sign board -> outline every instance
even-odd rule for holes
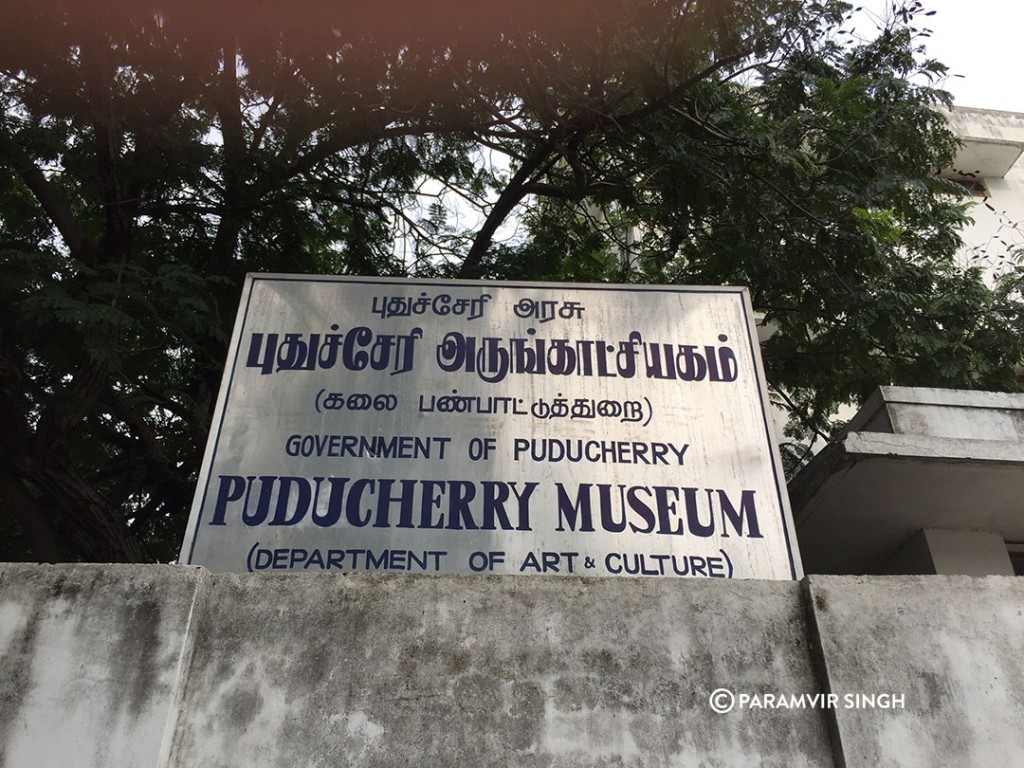
[[[770,431],[763,376],[749,300],[744,288],[716,288],[423,281],[254,274],[247,279],[180,562],[224,572],[354,572],[475,573],[793,579],[802,576],[778,455]]]

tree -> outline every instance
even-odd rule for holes
[[[837,404],[863,395],[878,382],[1010,388],[1022,353],[1016,292],[986,290],[978,274],[952,266],[964,210],[935,172],[951,160],[956,142],[932,107],[948,98],[932,85],[945,70],[922,56],[914,18],[927,12],[910,1],[867,43],[848,42],[841,31],[850,7],[840,2],[693,0],[409,4],[381,1],[370,10],[309,2],[274,5],[255,15],[247,4],[115,3],[104,14],[52,0],[0,8],[3,119],[0,123],[0,303],[0,517],[6,558],[128,560],[173,558],[184,524],[219,382],[242,276],[251,271],[750,284],[756,306],[776,330],[765,349],[769,379],[805,428],[825,432]],[[502,235],[511,220],[520,234]]]

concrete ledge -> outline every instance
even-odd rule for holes
[[[866,458],[877,456],[892,456],[911,459],[935,459],[952,463],[971,461],[1003,463],[1024,466],[1024,442],[942,437],[907,434],[897,434],[866,432],[848,434],[842,444],[845,452],[849,455]]]
[[[962,140],[962,146],[958,151],[954,166],[958,172],[988,177],[1002,178],[1007,174],[1024,150],[1024,122],[1018,113],[960,107],[950,110],[941,110],[945,115],[951,129]]]
[[[1020,499],[1024,494],[1024,395],[883,386],[870,397],[838,441],[822,449],[788,485],[805,573],[864,574],[889,572],[896,555],[922,529],[985,531],[1009,541],[1024,540],[1024,518],[1019,513]]]
[[[866,440],[855,439],[868,433],[855,433],[840,444],[829,446],[789,485],[805,573],[873,573],[921,529],[930,528],[983,530],[998,533],[1008,540],[1024,540],[1024,518],[1018,512],[1020,499],[1024,496],[1024,463],[995,459],[967,458],[950,454],[955,446],[949,446],[947,455],[929,455],[917,436],[873,434]],[[919,456],[896,455],[894,438],[904,451],[916,444]],[[988,442],[988,446],[998,447],[1000,443]]]

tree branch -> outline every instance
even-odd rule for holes
[[[6,131],[0,129],[0,155],[18,174],[54,224],[73,257],[90,266],[96,266],[95,250],[84,229],[73,213],[69,204],[17,143]]]
[[[518,203],[528,194],[530,181],[538,171],[545,170],[554,162],[550,150],[546,145],[538,148],[524,162],[502,191],[478,233],[459,271],[459,278],[475,278],[480,276],[482,260],[488,249],[497,230]]]

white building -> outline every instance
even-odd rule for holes
[[[844,435],[821,451],[789,485],[804,566],[807,573],[1023,575],[1024,567],[1024,395],[883,386],[852,419]],[[980,267],[992,282],[1011,269],[1015,253],[1024,248],[1024,114],[958,107],[947,114],[950,125],[963,143],[953,167],[941,174],[966,186],[974,199],[970,213],[974,221],[963,233],[962,267]]]
[[[971,192],[973,199],[970,215],[975,222],[962,233],[965,243],[961,266],[978,266],[995,278],[1006,270],[1015,250],[1024,249],[1024,161],[1020,160],[1024,147],[1024,114],[958,107],[946,114],[950,126],[963,143],[952,168],[945,171],[942,176],[959,181]]]

